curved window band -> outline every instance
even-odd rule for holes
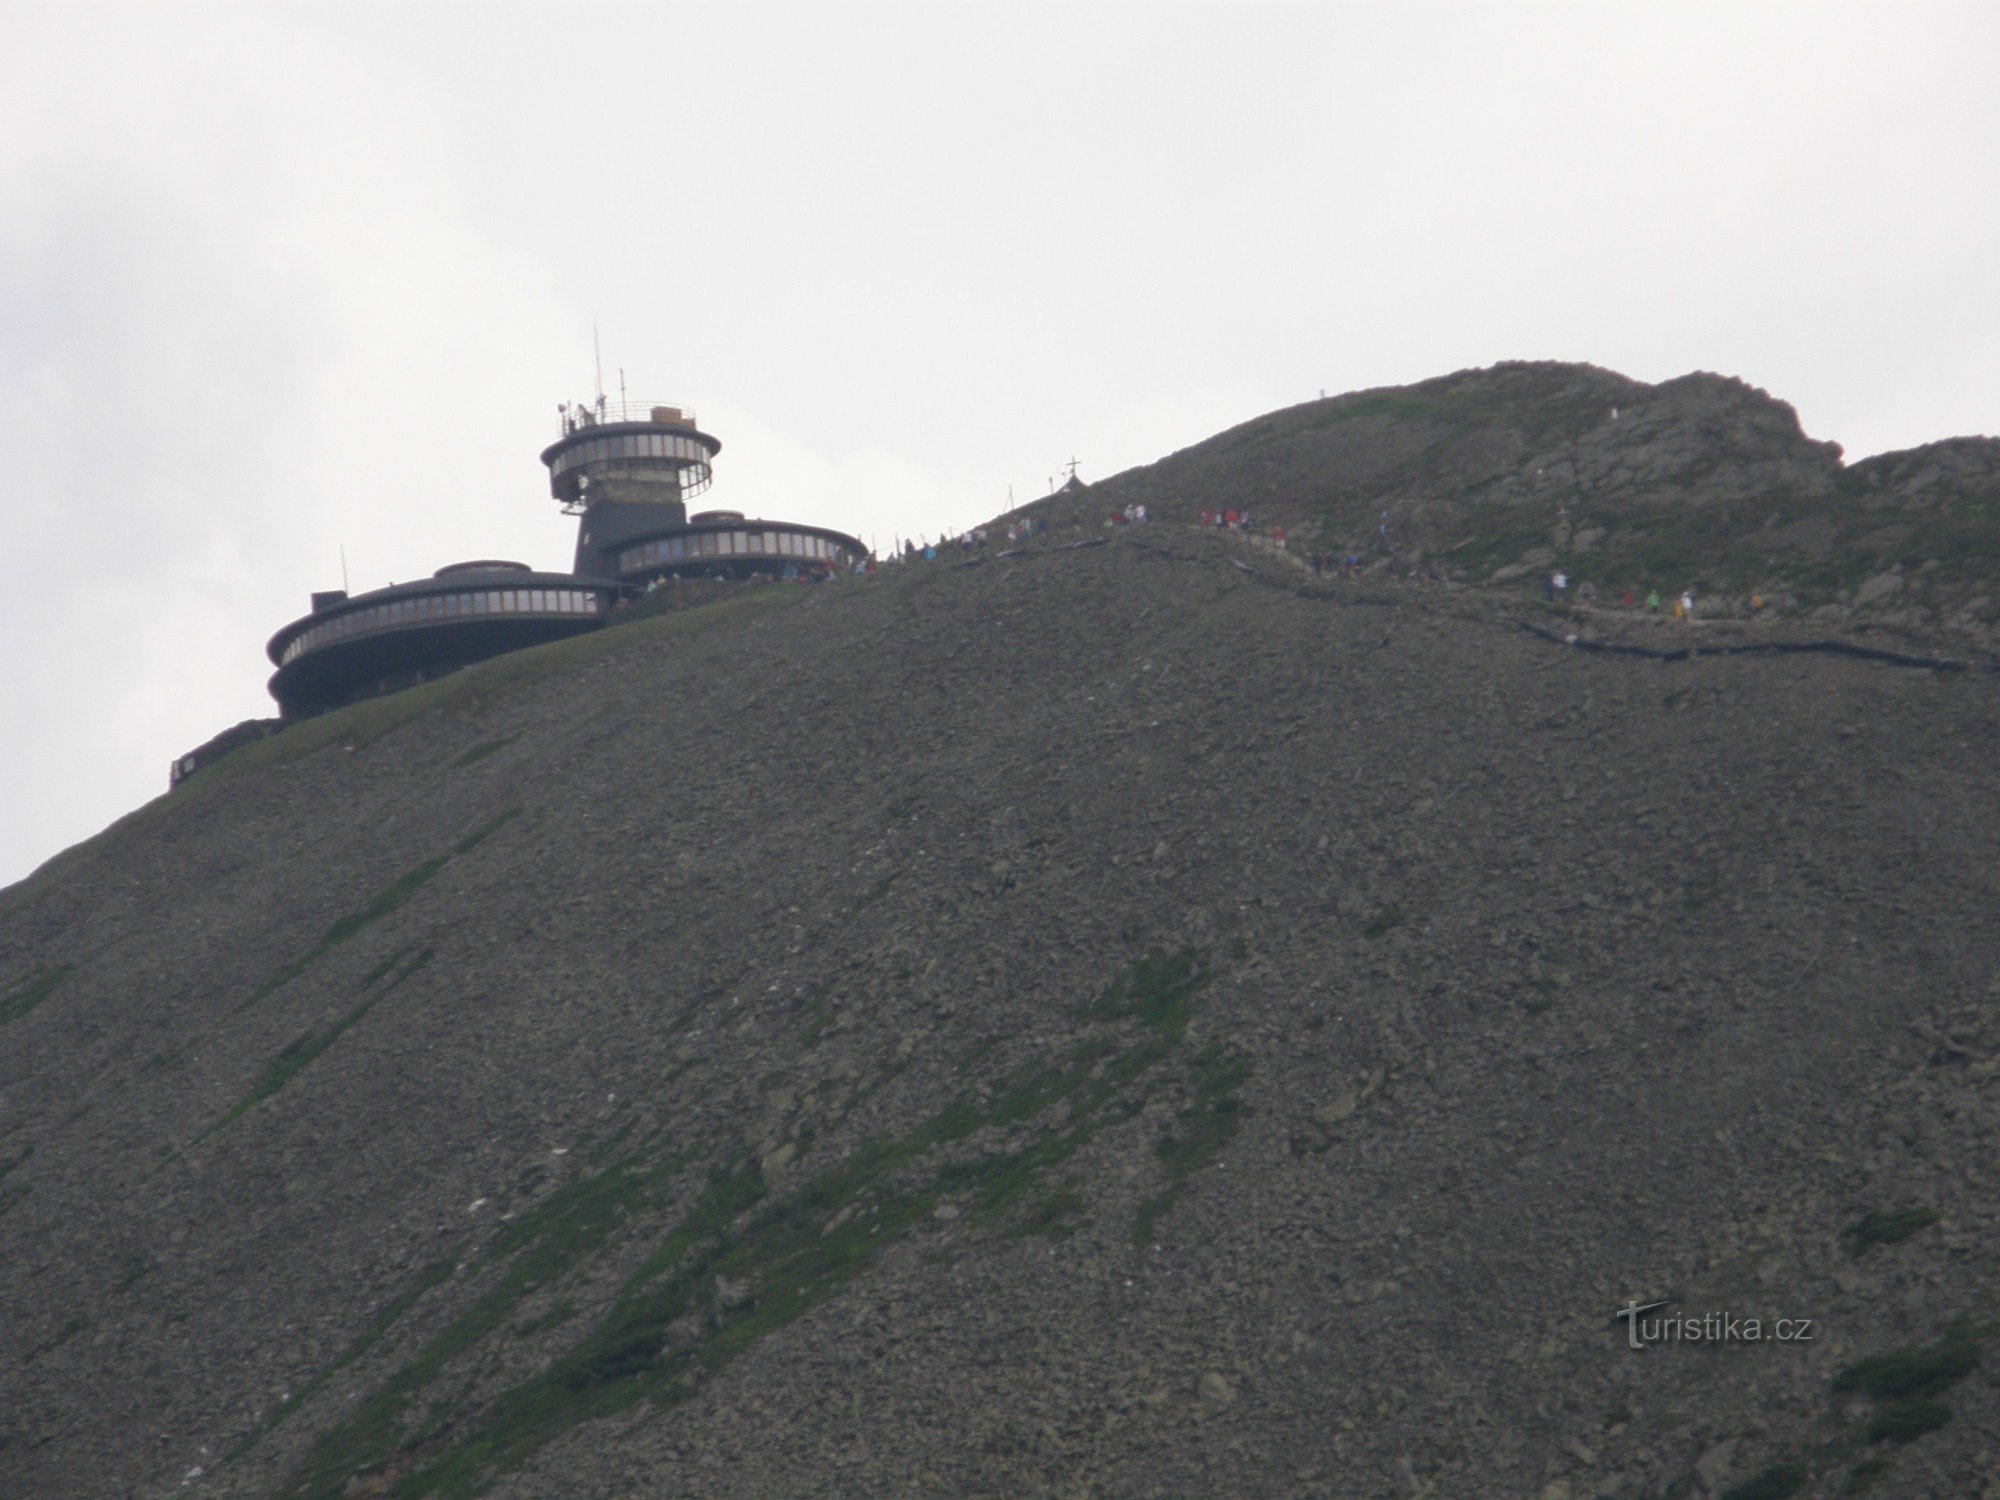
[[[479,591],[427,596],[351,611],[307,629],[288,643],[281,654],[281,665],[289,663],[302,654],[334,642],[412,623],[427,623],[505,614],[537,616],[593,616],[601,613],[600,595],[588,589]]]
[[[706,468],[710,457],[707,447],[689,438],[666,434],[641,433],[590,439],[567,450],[553,459],[552,470],[557,476],[579,466],[633,458],[650,458]]]
[[[827,538],[804,533],[776,532],[712,531],[686,534],[661,541],[645,543],[620,551],[617,567],[621,574],[661,565],[670,566],[686,561],[718,557],[761,557],[804,558],[844,564],[850,559],[850,550]]]

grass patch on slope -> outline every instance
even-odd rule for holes
[[[202,1129],[193,1140],[195,1144],[228,1127],[262,1101],[274,1095],[337,1041],[341,1035],[431,960],[432,950],[426,947],[407,963],[395,967],[411,950],[403,949],[363,980],[362,988],[365,992],[394,968],[393,978],[378,992],[371,995],[321,1032],[309,1031],[285,1048],[267,1068],[250,1090],[218,1120]]]
[[[1830,1385],[1835,1396],[1865,1399],[1872,1407],[1858,1423],[1840,1414],[1828,1425],[1829,1436],[1809,1450],[1788,1455],[1722,1492],[1719,1500],[1785,1500],[1814,1486],[1813,1493],[1832,1493],[1836,1475],[1847,1470],[1838,1492],[1852,1494],[1869,1490],[1893,1468],[1888,1454],[1945,1426],[1954,1415],[1942,1398],[1979,1367],[1985,1332],[1962,1320],[1949,1325],[1931,1344],[1903,1348],[1868,1357],[1838,1371]]]
[[[424,1294],[447,1281],[458,1272],[460,1261],[444,1257],[428,1266],[415,1284],[383,1307],[358,1337],[327,1366],[313,1375],[285,1398],[241,1441],[226,1455],[226,1461],[238,1457],[298,1409],[334,1376],[367,1353]]]
[[[1810,1477],[1806,1465],[1796,1460],[1786,1460],[1763,1469],[1748,1479],[1722,1492],[1721,1500],[1786,1500],[1803,1489]]]
[[[1932,1397],[1966,1377],[1980,1364],[1980,1344],[1967,1333],[1955,1333],[1925,1347],[1901,1350],[1865,1359],[1838,1372],[1832,1384],[1835,1392],[1853,1392],[1878,1401]]]
[[[1892,1449],[1919,1440],[1948,1423],[1953,1414],[1942,1398],[1980,1366],[1985,1332],[1960,1319],[1929,1344],[1896,1349],[1865,1358],[1838,1371],[1830,1383],[1835,1395],[1865,1398],[1874,1407],[1858,1430],[1841,1421],[1837,1436],[1794,1465],[1813,1475],[1824,1475],[1851,1463],[1844,1491],[1853,1494],[1869,1488],[1891,1468],[1882,1452],[1882,1444]]]
[[[73,970],[68,964],[40,971],[0,999],[0,1028],[25,1016],[46,1000],[49,996]]]
[[[1065,1238],[1082,1226],[1088,1203],[1081,1190],[1081,1177],[1071,1174],[1058,1188],[1031,1205],[1013,1232],[1020,1235],[1036,1235],[1054,1238]]]
[[[1155,1143],[1155,1153],[1168,1177],[1167,1187],[1138,1205],[1130,1240],[1136,1249],[1151,1243],[1159,1221],[1172,1209],[1195,1173],[1212,1163],[1240,1128],[1247,1108],[1236,1091],[1249,1075],[1250,1062],[1220,1047],[1210,1047],[1199,1057],[1194,1074],[1195,1102],[1177,1116],[1176,1128]]]
[[[1850,1253],[1859,1256],[1874,1246],[1899,1243],[1938,1221],[1939,1215],[1927,1207],[1891,1211],[1872,1210],[1842,1231],[1841,1236]]]
[[[495,1238],[482,1263],[493,1284],[364,1400],[348,1420],[322,1434],[280,1493],[296,1500],[332,1500],[360,1473],[392,1474],[395,1497],[473,1496],[574,1427],[640,1407],[666,1408],[683,1401],[738,1355],[820,1305],[915,1232],[1066,1233],[1084,1205],[1074,1176],[1056,1174],[1100,1128],[1133,1116],[1163,1081],[1156,1073],[1184,1035],[1196,995],[1210,981],[1206,959],[1190,952],[1145,957],[1080,1011],[1086,1032],[1050,1057],[1030,1059],[964,1091],[905,1135],[876,1139],[789,1189],[773,1186],[747,1151],[726,1156],[696,1189],[681,1186],[689,1149],[670,1148],[665,1127],[598,1172],[562,1186]],[[688,1197],[678,1221],[626,1275],[605,1313],[565,1353],[476,1408],[423,1400],[451,1363],[490,1335],[517,1327],[521,1302],[596,1263],[627,1225],[671,1210],[679,1193]],[[1249,1072],[1249,1062],[1211,1050],[1193,1063],[1194,1104],[1163,1162],[1183,1176],[1206,1163],[1232,1131],[1221,1103]]]
[[[22,1364],[31,1364],[43,1355],[53,1352],[78,1334],[87,1331],[91,1326],[89,1320],[73,1315],[64,1322],[57,1332],[34,1347],[22,1360]]]
[[[456,858],[465,856],[522,812],[518,806],[504,812],[462,840],[449,853],[427,860],[404,874],[375,897],[332,923],[312,950],[281,967],[274,975],[235,1008],[240,1014],[309,969],[328,954],[371,925],[399,909]]]
[[[469,749],[453,760],[448,768],[454,770],[466,768],[499,752],[521,737],[517,733],[496,739],[484,742]]]

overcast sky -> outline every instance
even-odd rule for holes
[[[1587,360],[1651,381],[1709,368],[1765,386],[1853,456],[2000,427],[2000,6],[1572,5],[412,6],[0,4],[8,61],[0,97],[0,447],[11,467],[0,503],[0,885],[164,790],[169,759],[240,719],[270,714],[264,641],[347,570],[356,591],[482,555],[566,568],[573,539],[537,461],[561,402],[593,395],[593,319],[609,390],[690,405],[722,443],[713,504],[833,525],[876,540],[959,528],[1040,493],[1073,453],[1090,479],[1156,458],[1269,408],[1515,357]]]

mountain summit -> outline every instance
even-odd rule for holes
[[[745,582],[711,603],[623,623],[308,720],[239,750],[0,897],[0,1281],[7,1317],[0,1492],[40,1496],[1072,1495],[1525,1496],[1976,1494],[2000,1448],[1993,1354],[2000,993],[1994,982],[2000,683],[1940,613],[1974,563],[1923,549],[1988,504],[1988,450],[1972,440],[1845,467],[1767,396],[1705,375],[1652,388],[1579,367],[1515,366],[1281,412],[1037,509],[1047,533],[809,588]],[[1869,645],[1858,596],[1820,619],[1792,539],[1753,556],[1795,584],[1789,614],[1686,626],[1547,609],[1507,569],[1540,549],[1612,562],[1742,536],[1799,539],[1819,514],[1838,568],[1889,527],[1910,612],[1880,656],[1793,647]],[[1385,508],[1398,556],[1446,577],[1316,576],[1285,553],[1185,523],[1225,505],[1292,528],[1298,549],[1366,550]],[[1104,524],[1136,501],[1154,522]]]
[[[2000,618],[1993,568],[2000,555],[2000,439],[1962,437],[1843,465],[1839,445],[1806,438],[1792,407],[1738,380],[1700,372],[1651,386],[1589,365],[1521,362],[1462,372],[1406,387],[1360,392],[1271,413],[1098,488],[1104,502],[1135,498],[1178,520],[1221,495],[1309,544],[1372,556],[1384,538],[1466,582],[1529,590],[1554,567],[1613,590],[1693,590],[1725,613],[1747,613],[1755,595],[1770,613],[1882,627],[1990,631]]]

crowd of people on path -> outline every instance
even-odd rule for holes
[[[1432,583],[1443,581],[1444,575],[1435,567],[1406,561],[1398,554],[1393,554],[1385,561],[1370,566],[1356,553],[1338,553],[1329,551],[1308,553],[1307,562],[1316,576],[1361,579],[1374,570],[1389,578]]]
[[[1282,526],[1273,526],[1261,532],[1253,523],[1248,512],[1232,509],[1213,511],[1204,509],[1197,512],[1197,521],[1201,528],[1252,535],[1269,542],[1277,551],[1284,552],[1289,550],[1286,532]]]
[[[1315,576],[1357,579],[1373,575],[1431,583],[1444,582],[1444,573],[1436,565],[1423,565],[1405,558],[1388,538],[1386,512],[1381,529],[1388,557],[1369,561],[1356,552],[1314,551],[1304,557]],[[1200,528],[1242,533],[1254,531],[1247,511],[1199,509],[1195,515]],[[1665,608],[1674,620],[1691,624],[1695,617],[1695,593],[1691,586],[1667,600]],[[1570,600],[1571,581],[1566,571],[1557,570],[1544,581],[1545,596],[1553,604]],[[1575,586],[1575,603],[1587,608],[1596,607],[1599,591],[1591,581],[1582,581]],[[1636,614],[1642,607],[1635,588],[1627,587],[1615,602],[1618,609]],[[1649,615],[1659,616],[1664,604],[1656,588],[1646,596],[1642,606]],[[1752,618],[1763,618],[1767,601],[1754,593],[1749,600]],[[1283,528],[1272,527],[1268,538],[1278,550],[1286,550]]]
[[[1615,607],[1622,612],[1637,614],[1642,608],[1647,615],[1658,617],[1664,605],[1658,588],[1650,589],[1642,603],[1634,587],[1627,587],[1617,599]],[[1668,598],[1665,606],[1667,614],[1677,622],[1692,624],[1695,618],[1696,604],[1694,590],[1690,587]],[[1567,602],[1570,581],[1566,572],[1557,569],[1544,583],[1545,598],[1552,603]],[[1592,583],[1584,580],[1576,588],[1576,602],[1583,607],[1594,607],[1598,592]],[[1763,619],[1767,603],[1762,595],[1753,593],[1749,600],[1751,619]]]
[[[1446,581],[1441,568],[1406,559],[1388,538],[1385,512],[1382,530],[1387,556],[1367,559],[1355,551],[1314,550],[1302,558],[1315,576],[1355,579],[1374,576],[1430,583]],[[1051,520],[1045,516],[1020,516],[1000,527],[976,527],[951,537],[899,539],[886,556],[886,562],[932,561],[953,545],[963,555],[987,548],[996,533],[1011,544],[1051,532]],[[872,556],[856,558],[844,568],[831,562],[789,562],[779,573],[757,572],[754,581],[807,586],[834,581],[844,570],[859,578],[876,576],[877,562]],[[1658,589],[1650,589],[1642,600],[1635,587],[1625,587],[1612,606],[1627,614],[1667,615],[1677,622],[1693,624],[1697,608],[1692,586],[1664,600]],[[1197,510],[1198,527],[1249,536],[1282,552],[1288,549],[1283,527],[1256,528],[1246,509]],[[1132,502],[1108,513],[1104,528],[1147,524],[1150,515],[1144,503]],[[1565,605],[1572,600],[1572,582],[1566,570],[1557,569],[1543,580],[1546,601]],[[1584,580],[1573,587],[1574,604],[1587,609],[1598,607],[1598,589]],[[679,575],[662,575],[646,583],[645,594],[681,581]],[[1762,619],[1767,608],[1763,597],[1754,593],[1749,600],[1751,618]],[[716,569],[689,581],[725,580],[731,575]],[[1064,525],[1088,524],[1072,515]]]
[[[810,586],[836,581],[844,570],[832,561],[788,562],[779,572],[757,569],[739,577],[723,568],[715,568],[691,575],[668,573],[648,579],[642,592],[647,596],[685,582],[695,583],[740,581],[753,583]],[[855,559],[844,571],[858,577],[873,577],[878,569],[872,556]]]
[[[890,558],[909,562],[937,559],[941,549],[956,548],[962,555],[985,549],[994,539],[995,529],[981,525],[953,536],[940,536],[935,543],[921,537],[899,540],[891,549]],[[999,535],[1006,543],[1015,543],[1050,532],[1050,523],[1046,517],[1020,517],[997,529]]]
[[[1378,577],[1428,583],[1446,582],[1444,569],[1407,558],[1391,539],[1386,510],[1378,528],[1387,557],[1366,557],[1355,551],[1316,550],[1302,555],[1315,577]],[[1694,623],[1697,603],[1692,586],[1664,599],[1658,589],[1650,589],[1642,600],[1635,587],[1626,587],[1610,606],[1628,614],[1666,615],[1679,623]],[[1257,527],[1246,508],[1201,509],[1194,514],[1199,528],[1249,536],[1279,551],[1289,551],[1283,526]],[[962,553],[984,548],[990,540],[988,527],[979,527],[949,539],[941,537],[935,545],[919,540],[900,542],[901,561],[932,560],[953,541]],[[1587,609],[1599,607],[1599,589],[1588,580],[1574,584],[1566,570],[1558,569],[1544,578],[1545,598],[1553,604],[1573,603]],[[1020,517],[1006,524],[1000,535],[1010,544],[1050,532],[1048,517]],[[1135,501],[1108,512],[1103,528],[1145,524],[1150,520],[1147,506]],[[1766,611],[1766,600],[1754,593],[1749,600],[1751,618],[1762,619]],[[872,560],[854,571],[874,573]],[[1073,515],[1064,525],[1089,524]]]

